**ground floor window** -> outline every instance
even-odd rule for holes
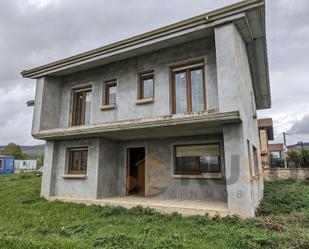
[[[68,151],[68,174],[86,174],[87,170],[87,162],[88,152],[88,148],[84,147],[82,148],[69,148]]]
[[[175,146],[175,175],[200,175],[204,173],[221,173],[221,165],[220,148],[220,144],[203,144],[199,145],[183,145]]]

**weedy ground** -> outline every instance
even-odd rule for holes
[[[309,183],[290,181],[265,182],[265,197],[261,204],[256,218],[248,219],[241,219],[235,216],[223,218],[217,217],[210,219],[207,215],[203,216],[183,217],[178,214],[165,215],[158,213],[151,209],[146,209],[138,207],[129,210],[118,207],[108,207],[90,206],[58,202],[48,202],[40,197],[40,190],[41,178],[30,174],[24,175],[0,176],[0,248],[18,249],[39,248],[59,249],[64,248],[84,249],[89,248],[176,248],[212,249],[239,248],[244,249],[267,248],[288,248],[309,249]]]

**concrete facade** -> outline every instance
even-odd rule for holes
[[[262,94],[268,90],[263,86],[258,86],[267,75],[256,75],[260,69],[268,67],[260,61],[258,70],[252,69],[252,48],[258,47],[255,43],[263,40],[255,30],[251,30],[251,36],[257,35],[257,39],[251,39],[245,31],[248,27],[243,26],[243,16],[239,12],[235,17],[237,22],[225,21],[219,25],[209,26],[203,24],[204,34],[197,28],[189,35],[184,33],[161,45],[147,45],[138,55],[100,65],[100,61],[94,66],[68,73],[53,73],[37,77],[37,84],[32,133],[36,137],[47,140],[46,144],[43,179],[41,195],[45,197],[78,198],[91,200],[127,196],[127,152],[128,148],[145,147],[145,197],[155,199],[176,199],[227,203],[230,214],[245,216],[254,216],[257,207],[263,195],[263,181],[260,156],[253,157],[260,154],[259,136],[256,115],[257,106],[265,106],[270,97]],[[172,114],[171,71],[172,66],[187,64],[196,61],[203,61],[205,65],[205,83],[206,109],[203,113],[189,114]],[[200,176],[180,176],[174,174],[176,145],[207,144],[218,143],[220,147],[221,173],[216,175]],[[68,132],[75,130],[70,127],[72,115],[72,88],[90,84],[92,88],[91,115],[90,124],[83,126],[83,135],[75,131],[74,136],[67,136]],[[81,177],[67,175],[68,159],[67,149],[77,147],[88,147],[87,174]],[[136,105],[138,86],[138,73],[150,70],[154,70],[154,102],[142,105]],[[104,81],[117,78],[117,107],[110,110],[103,110],[104,96]],[[130,123],[130,127],[122,131],[116,127],[122,121]],[[106,124],[105,129],[111,128],[111,132],[100,132],[100,124]],[[192,120],[182,125],[173,120],[176,116],[180,120]],[[196,117],[210,117],[220,114],[216,120],[210,118],[201,121]],[[238,119],[226,119],[232,113],[237,114]],[[263,2],[255,0],[247,1],[249,5]],[[152,52],[145,52],[147,48],[151,48]],[[157,125],[149,126],[152,122]],[[59,134],[53,138],[52,134]],[[255,79],[260,79],[258,84]]]

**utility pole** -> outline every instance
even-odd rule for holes
[[[287,168],[286,151],[286,134],[287,133],[283,132],[284,146],[285,146],[284,151],[285,149],[284,162],[284,168]]]

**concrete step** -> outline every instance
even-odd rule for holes
[[[193,200],[169,199],[157,199],[142,197],[126,196],[128,197],[113,197],[101,199],[83,199],[79,198],[57,197],[50,197],[49,200],[57,200],[65,202],[81,203],[89,205],[93,204],[97,205],[106,206],[106,205],[113,206],[120,206],[126,208],[132,208],[137,206],[148,207],[157,210],[158,212],[170,214],[176,212],[185,216],[200,215],[205,215],[206,213],[211,217],[218,215],[222,217],[229,215],[227,203],[223,202],[216,202]]]

